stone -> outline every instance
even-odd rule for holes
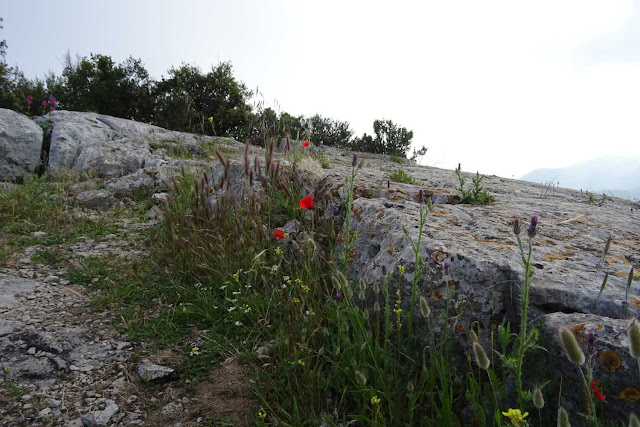
[[[102,211],[107,210],[114,206],[116,200],[109,191],[103,190],[89,190],[80,193],[75,197],[80,206],[91,209]]]
[[[164,415],[169,415],[181,412],[183,408],[183,404],[180,402],[170,402],[161,409],[161,413]]]
[[[43,144],[43,129],[27,117],[11,110],[0,108],[0,180],[12,180],[18,178],[23,178],[32,175],[40,164]]]
[[[51,408],[47,407],[47,408],[42,409],[38,414],[39,417],[43,417],[51,414]]]
[[[135,173],[123,176],[119,178],[114,178],[105,182],[105,189],[111,192],[116,197],[129,197],[133,195],[137,192],[152,192],[155,185],[154,180],[141,169],[135,172]]]
[[[97,411],[91,412],[81,417],[82,422],[85,427],[89,427],[106,425],[113,416],[119,411],[119,407],[114,403],[108,405],[101,411]]]
[[[147,381],[155,381],[161,379],[166,378],[173,374],[174,369],[164,366],[153,363],[147,359],[145,359],[137,366],[136,370],[140,378]]]

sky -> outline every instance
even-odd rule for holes
[[[429,147],[421,163],[453,170],[460,163],[463,170],[516,178],[534,169],[564,167],[605,154],[640,155],[640,3],[636,1],[461,1],[407,1],[203,0],[112,0],[108,3],[82,0],[46,1],[0,0],[0,15],[5,21],[0,37],[8,42],[7,63],[18,66],[29,77],[42,77],[49,69],[59,75],[66,51],[74,55],[105,54],[120,62],[130,56],[140,58],[151,75],[158,80],[171,67],[185,63],[199,65],[204,71],[221,61],[231,61],[236,78],[260,93],[267,105],[297,115],[321,115],[349,122],[357,134],[371,133],[373,120],[385,118],[414,131],[414,147]]]

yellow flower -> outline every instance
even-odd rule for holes
[[[381,402],[381,398],[380,400],[377,395],[374,395],[371,399],[371,404],[378,406]]]
[[[517,427],[521,426],[524,419],[525,418],[529,415],[527,411],[523,414],[522,414],[520,409],[515,409],[511,408],[506,412],[502,412],[502,413],[505,417],[509,418],[512,424]]]
[[[294,297],[292,300],[293,302],[297,304],[301,302],[300,301],[298,298]]]
[[[404,274],[405,270],[405,266],[403,265],[399,265],[397,266],[400,274]]]
[[[305,293],[309,292],[310,291],[310,287],[306,285],[302,285],[301,288]]]
[[[265,420],[267,415],[263,408],[261,407],[257,414],[260,419],[264,421]]]
[[[297,363],[302,366],[306,365],[304,364],[306,363],[302,360],[298,360],[298,361]]]
[[[276,247],[275,252],[276,255],[280,255],[282,253],[282,249],[280,247]]]
[[[284,234],[285,239],[286,237],[287,239],[290,235],[290,233],[286,232]]]
[[[239,281],[239,274],[237,273],[235,273],[232,275],[234,280]]]
[[[278,270],[278,266],[276,265],[272,265],[270,268],[272,273],[276,273]]]
[[[209,117],[208,120],[209,122],[213,122],[213,117]]]

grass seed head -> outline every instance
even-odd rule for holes
[[[630,353],[632,357],[636,359],[640,359],[640,326],[637,321],[634,320],[628,330],[629,343]]]
[[[628,426],[631,427],[640,427],[640,421],[637,416],[633,413],[631,413],[629,418],[629,422]]]
[[[544,399],[541,391],[539,387],[536,386],[533,392],[533,400],[534,406],[538,409],[542,409],[544,406]]]
[[[569,360],[573,363],[580,366],[584,364],[585,360],[584,354],[573,333],[569,329],[562,327],[559,331],[559,335],[561,344],[566,353]]]
[[[431,311],[431,310],[424,296],[420,296],[419,302],[420,306],[420,311],[423,317],[428,317]]]
[[[566,411],[563,407],[559,407],[558,411],[557,422],[557,427],[570,427],[571,425],[569,421],[568,415]]]
[[[489,369],[490,361],[486,354],[485,350],[479,342],[473,342],[473,349],[477,364],[481,369],[485,370]]]

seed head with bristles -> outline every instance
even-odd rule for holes
[[[470,329],[468,335],[472,342],[478,342],[478,337],[476,333],[473,329]]]
[[[633,413],[631,413],[629,418],[629,422],[628,426],[631,427],[640,427],[640,421],[637,416]]]
[[[420,296],[419,303],[420,307],[420,311],[423,317],[428,317],[431,311],[431,310],[424,296]]]
[[[544,400],[542,393],[539,387],[535,386],[533,393],[533,401],[534,405],[537,409],[541,409],[543,408],[545,403]]]
[[[473,351],[478,365],[481,369],[485,370],[489,369],[490,361],[486,354],[485,350],[479,342],[473,342]]]
[[[366,376],[361,372],[362,371],[356,370],[355,373],[356,382],[361,386],[367,385],[366,384],[367,380]]]
[[[640,359],[640,326],[637,321],[634,320],[630,326],[628,330],[629,345],[630,351],[631,356],[636,359]]]
[[[571,427],[571,425],[569,421],[568,415],[566,411],[563,407],[560,406],[558,410],[557,423],[557,427]]]
[[[561,344],[566,353],[569,360],[573,363],[580,366],[585,363],[585,356],[573,333],[569,329],[562,327],[559,331],[559,335]]]

